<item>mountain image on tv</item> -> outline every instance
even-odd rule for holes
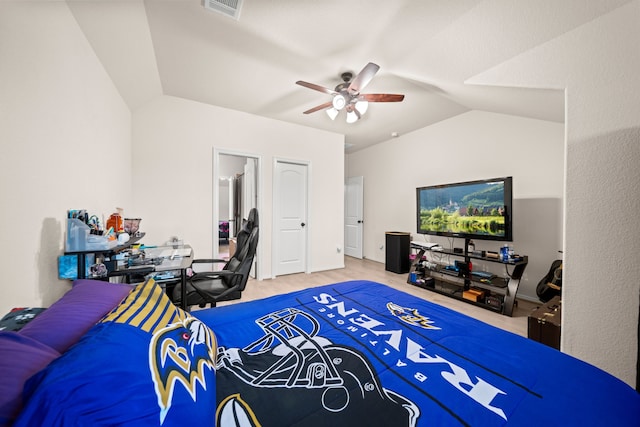
[[[420,218],[419,229],[424,232],[473,234],[480,235],[503,236],[505,232],[505,219],[504,182],[494,182],[492,183],[480,183],[438,188],[427,188],[420,190],[419,196],[420,210]]]

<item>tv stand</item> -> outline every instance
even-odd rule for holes
[[[411,250],[417,251],[411,265],[407,283],[478,306],[506,315],[512,316],[517,291],[525,269],[528,263],[528,256],[523,256],[507,261],[468,252],[469,239],[465,239],[464,252],[457,252],[436,247],[427,247],[416,244],[411,244]],[[477,262],[505,264],[507,271],[504,277],[479,270]]]

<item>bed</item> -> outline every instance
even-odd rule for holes
[[[536,425],[637,425],[640,418],[640,397],[635,390],[602,370],[536,342],[493,327],[453,311],[374,282],[356,281],[333,284],[260,300],[186,313],[173,305],[158,285],[150,280],[133,288],[117,287],[118,295],[103,297],[97,320],[81,319],[75,343],[42,343],[37,349],[53,346],[25,379],[18,406],[7,412],[0,401],[0,424],[20,426],[45,425],[145,425],[292,426],[319,426]],[[28,338],[45,342],[52,331],[67,328],[58,324],[46,329],[45,322],[53,324],[55,314],[74,312],[63,300],[79,288],[87,298],[92,292],[117,289],[84,281],[25,327]],[[0,357],[6,356],[6,347],[0,339]]]

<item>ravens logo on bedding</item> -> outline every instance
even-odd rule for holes
[[[255,321],[265,333],[262,337],[243,348],[218,348],[217,371],[217,402],[216,425],[220,427],[242,427],[286,425],[291,426],[353,426],[353,420],[358,420],[360,425],[375,426],[415,426],[420,413],[417,405],[400,395],[383,387],[369,361],[359,350],[343,345],[338,345],[319,335],[320,326],[318,321],[306,312],[293,308],[288,308],[262,316]]]
[[[387,308],[391,314],[398,318],[409,325],[416,326],[426,329],[439,330],[440,328],[433,325],[434,321],[425,316],[421,315],[417,309],[403,307],[391,302],[387,302]]]
[[[179,383],[190,395],[194,402],[196,401],[196,390],[198,383],[205,391],[207,387],[205,376],[207,370],[214,372],[214,363],[216,355],[216,346],[215,337],[211,330],[198,320],[190,316],[184,319],[161,329],[154,334],[149,347],[149,358],[150,368],[160,409],[160,419],[161,425],[171,407],[174,394]]]

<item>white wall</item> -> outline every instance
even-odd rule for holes
[[[631,385],[636,385],[640,283],[640,264],[638,260],[640,245],[637,222],[640,200],[637,196],[640,185],[640,97],[640,51],[636,42],[640,39],[640,1],[635,0],[603,16],[543,44],[469,80],[473,84],[566,89],[566,153],[564,211],[564,252],[562,350],[606,370]],[[381,239],[382,225],[373,231],[366,227],[366,238]],[[407,218],[402,222],[385,224],[395,228],[406,224]],[[367,216],[364,223],[370,227],[372,218]],[[348,175],[357,175],[359,171],[349,169]],[[381,216],[374,211],[373,218]]]
[[[552,260],[559,258],[562,242],[561,236],[564,153],[564,125],[556,123],[478,111],[471,111],[428,127],[348,155],[346,166],[348,176],[364,176],[364,257],[381,262],[385,260],[385,231],[411,232],[415,241],[426,238],[416,234],[416,187],[506,176],[514,177],[514,239],[513,244],[517,253],[529,255],[529,262],[517,295],[537,301],[535,287],[542,276],[547,273]],[[488,241],[475,241],[477,249],[497,250],[501,243]],[[447,238],[428,236],[428,241],[436,241],[447,247],[451,244]],[[463,246],[463,239],[455,239],[455,246]],[[498,267],[487,264],[487,268],[492,271]],[[494,272],[504,274],[500,269]]]
[[[638,193],[640,185],[640,81],[638,74],[640,67],[640,25],[640,1],[634,0],[607,14],[544,44],[472,79],[472,83],[540,87],[567,88],[566,106],[567,146],[564,266],[563,287],[562,350],[607,370],[631,385],[635,385],[638,348],[638,334],[640,282],[638,215],[640,208]]]
[[[193,245],[198,256],[211,256],[213,232],[212,215],[212,165],[213,147],[259,155],[262,159],[261,249],[265,278],[270,276],[272,160],[277,157],[310,162],[310,203],[309,222],[311,271],[344,267],[343,256],[335,250],[343,241],[343,136],[168,97],[159,99],[136,113],[136,123],[64,2],[0,2],[0,141],[2,145],[0,190],[3,206],[0,215],[1,240],[12,248],[0,261],[2,272],[0,314],[18,306],[48,306],[70,288],[70,282],[57,279],[57,259],[64,251],[66,209],[86,209],[93,213],[108,216],[116,206],[123,207],[126,215],[143,217],[142,230],[149,232],[147,241],[162,242],[171,235],[178,235]],[[136,136],[135,162],[132,162],[132,131]]]
[[[130,203],[131,152],[130,113],[94,53],[64,2],[0,2],[0,174],[0,234],[6,254],[0,258],[1,284],[0,314],[19,306],[48,306],[70,288],[70,282],[58,280],[57,258],[64,250],[66,209],[87,209],[92,213],[109,214],[115,206],[129,207]]]
[[[261,228],[258,255],[263,278],[271,277],[272,202],[273,166],[274,157],[310,162],[310,208],[309,212],[310,270],[315,271],[344,267],[344,258],[335,248],[343,243],[343,189],[344,175],[342,166],[344,161],[343,136],[177,98],[164,96],[135,112],[133,123],[134,152],[133,157],[133,193],[136,214],[143,219],[146,243],[162,243],[171,235],[178,235],[192,246],[197,257],[211,257],[213,235],[213,150],[217,148],[260,157],[261,167],[259,198],[260,224]]]

